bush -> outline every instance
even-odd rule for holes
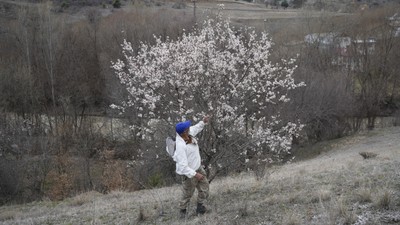
[[[157,173],[153,174],[153,175],[149,177],[148,182],[149,187],[154,188],[162,187],[164,184],[163,178],[161,173]]]
[[[53,200],[58,201],[70,196],[73,188],[72,179],[71,175],[70,175],[66,173],[61,173],[61,174],[55,170],[53,170],[47,174],[46,181],[44,184],[44,192],[47,197],[51,200]]]
[[[112,4],[114,8],[120,8],[121,7],[121,3],[120,0],[113,0]]]
[[[64,9],[68,8],[69,6],[69,2],[67,1],[63,1],[61,5],[61,8]]]
[[[281,3],[281,7],[285,8],[285,9],[289,7],[289,5],[287,1],[286,0]]]

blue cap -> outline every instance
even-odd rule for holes
[[[191,126],[191,121],[184,121],[186,122],[181,122],[177,124],[176,125],[176,131],[178,134],[182,134],[185,130]]]

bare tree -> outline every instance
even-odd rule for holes
[[[386,100],[390,99],[391,91],[396,85],[397,78],[395,61],[396,53],[399,50],[395,48],[396,39],[394,35],[393,29],[390,25],[388,20],[389,16],[393,15],[396,10],[384,8],[367,13],[365,13],[359,17],[352,32],[354,39],[351,51],[352,55],[352,66],[355,76],[358,88],[356,92],[360,109],[360,117],[367,117],[367,127],[373,129],[375,125],[375,119],[377,116],[384,115],[385,108],[389,107]]]

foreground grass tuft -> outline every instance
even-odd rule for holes
[[[384,189],[386,190],[383,190],[379,193],[378,194],[377,198],[376,205],[378,208],[379,209],[383,209],[387,210],[390,209],[391,201],[392,197],[393,197],[390,190]]]

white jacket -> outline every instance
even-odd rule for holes
[[[199,132],[203,130],[205,123],[202,121],[195,125],[190,127],[189,133],[192,137],[192,143],[187,144],[181,136],[177,132],[176,137],[176,150],[174,154],[173,158],[176,163],[176,173],[180,175],[184,175],[190,178],[194,177],[196,174],[196,170],[200,168],[201,164],[201,159],[199,150],[198,141],[194,138]]]

